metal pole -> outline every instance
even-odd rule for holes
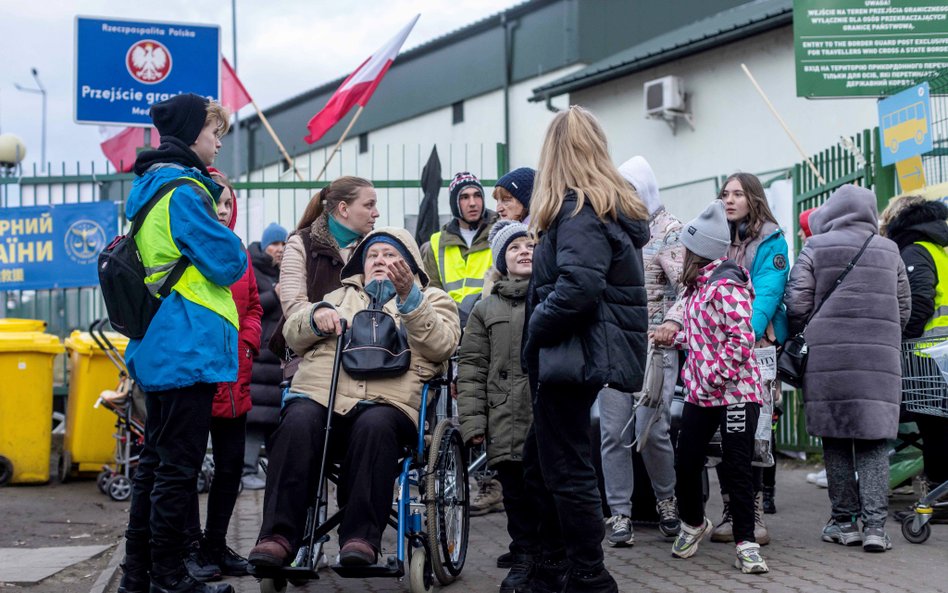
[[[46,124],[47,102],[47,93],[38,76],[38,70],[32,67],[31,72],[38,88],[29,88],[15,83],[14,87],[18,90],[35,94],[40,94],[42,98],[41,137],[41,171],[45,172],[46,168]]]
[[[239,181],[240,177],[241,147],[240,120],[239,116],[235,111],[234,116],[234,128],[233,167],[232,176]],[[232,66],[235,74],[237,73],[238,65],[237,42],[237,29],[236,0],[232,0],[232,55],[233,61]]]

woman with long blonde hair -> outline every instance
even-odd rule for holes
[[[607,385],[626,392],[637,392],[642,386],[646,354],[647,305],[641,249],[649,239],[646,208],[609,159],[605,135],[594,115],[576,105],[554,117],[544,141],[531,204],[532,226],[540,237],[533,256],[533,276],[529,290],[523,354],[533,394],[534,423],[527,436],[523,456],[527,486],[539,509],[540,556],[531,581],[532,591],[582,591],[610,593],[619,589],[604,565],[601,542],[604,536],[602,509],[589,436],[589,412],[600,390]]]

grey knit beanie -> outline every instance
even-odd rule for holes
[[[505,253],[510,244],[517,238],[527,236],[529,231],[527,226],[520,222],[509,220],[499,220],[493,226],[489,234],[488,240],[490,244],[494,266],[502,275],[506,275],[508,271],[506,263]]]
[[[727,255],[730,242],[730,231],[723,204],[721,200],[715,200],[696,218],[684,225],[680,237],[681,243],[689,250],[700,257],[712,260],[720,259]]]

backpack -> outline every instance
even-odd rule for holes
[[[163,299],[167,297],[190,263],[186,257],[179,258],[170,272],[163,280],[163,284],[155,296],[144,282],[147,275],[138,247],[134,239],[148,215],[163,196],[183,185],[191,185],[205,193],[207,192],[192,179],[179,178],[162,185],[132,221],[127,234],[118,236],[99,254],[98,261],[99,282],[110,323],[117,332],[131,339],[142,339],[159,308]]]
[[[399,328],[391,315],[384,311],[374,301],[369,308],[355,313],[345,333],[341,364],[349,376],[358,380],[367,380],[388,378],[402,375],[410,368],[411,354],[404,328]]]

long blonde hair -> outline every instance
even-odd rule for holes
[[[567,110],[556,115],[550,125],[542,148],[531,203],[531,226],[534,231],[547,230],[561,210],[565,194],[571,189],[577,195],[577,205],[574,214],[578,213],[587,200],[599,218],[604,220],[607,216],[615,220],[620,212],[633,219],[645,220],[648,216],[646,208],[633,189],[621,176],[608,154],[606,137],[596,117],[590,111],[578,106],[572,106]]]

